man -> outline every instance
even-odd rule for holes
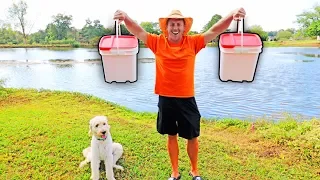
[[[148,48],[155,54],[156,71],[155,90],[155,94],[159,94],[158,108],[159,108],[157,120],[157,131],[161,134],[168,134],[167,146],[172,168],[172,173],[169,180],[177,180],[181,178],[178,168],[178,157],[179,153],[178,142],[178,136],[187,139],[187,151],[191,164],[190,174],[193,180],[200,180],[202,179],[198,170],[198,137],[200,134],[200,120],[201,116],[196,103],[194,89],[194,67],[196,54],[210,42],[226,30],[233,20],[244,17],[246,13],[242,7],[231,12],[214,25],[206,32],[202,34],[192,35],[188,35],[194,20],[190,17],[184,17],[179,10],[173,10],[168,17],[163,18],[159,18],[159,23],[162,33],[161,35],[152,34],[147,32],[133,20],[124,12],[119,10],[114,13],[114,18],[124,22],[129,32],[145,43]]]

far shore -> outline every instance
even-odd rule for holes
[[[289,40],[285,41],[264,41],[263,43],[263,47],[316,47],[320,48],[320,41],[314,40]],[[85,44],[81,43],[78,47],[75,47],[71,44],[0,44],[0,48],[95,48],[99,47],[97,45],[89,44]],[[209,43],[208,42],[207,47],[217,47],[218,43]],[[144,44],[140,44],[140,47],[143,48],[145,47]]]
[[[48,64],[65,65],[69,65],[73,64],[86,63],[97,64],[102,63],[102,60],[100,59],[86,59],[82,61],[80,61],[69,59],[53,59],[55,60],[50,60],[44,61],[46,60],[40,61],[16,60],[7,60],[1,61],[0,59],[0,65],[7,65],[24,64]],[[156,60],[153,58],[138,58],[138,61],[144,63],[152,63]]]

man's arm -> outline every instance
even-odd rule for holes
[[[147,43],[147,32],[138,24],[127,15],[126,16],[124,20],[124,22],[129,32],[134,35],[139,39],[145,43]]]
[[[245,16],[245,12],[243,8],[242,8],[235,10],[231,12],[226,16],[221,19],[215,24],[207,31],[204,34],[204,38],[205,44],[209,43],[211,41],[221,34],[222,33],[226,31],[235,17],[243,17]]]
[[[207,31],[204,33],[204,37],[205,45],[214,39],[222,33],[227,30],[233,20],[233,16],[230,12],[230,14],[226,16],[221,19],[215,24]]]

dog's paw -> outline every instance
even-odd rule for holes
[[[79,165],[79,168],[83,168],[87,163],[86,161],[82,161]]]
[[[121,166],[119,165],[114,165],[114,168],[118,169],[122,171],[125,169]]]
[[[90,178],[92,180],[99,180],[99,177],[93,177],[93,175],[91,175]]]

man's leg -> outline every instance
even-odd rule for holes
[[[158,105],[159,110],[157,120],[157,131],[162,135],[166,134],[168,135],[167,144],[167,149],[170,160],[172,171],[171,177],[175,177],[176,179],[179,175],[178,164],[178,158],[179,152],[177,131],[176,116],[176,111],[174,98],[159,96],[159,100]]]
[[[171,163],[172,171],[171,177],[173,177],[177,178],[180,174],[179,175],[178,164],[179,149],[178,144],[178,136],[176,135],[168,135],[168,139],[167,146],[168,151]]]
[[[198,176],[200,175],[198,171],[198,151],[199,147],[198,138],[196,137],[187,141],[187,149],[188,155],[190,159],[191,165],[191,172],[193,176]]]
[[[179,136],[187,140],[187,151],[190,161],[191,166],[191,170],[190,173],[194,176],[198,176],[200,175],[198,169],[198,156],[199,148],[198,137],[200,134],[200,120],[201,116],[199,111],[194,97],[190,98],[182,98],[177,101],[178,106],[180,110],[180,116],[176,119],[178,119],[178,130]]]

